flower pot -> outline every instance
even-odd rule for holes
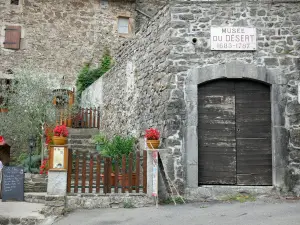
[[[115,174],[113,173],[111,173],[111,186],[115,186]],[[101,176],[102,182],[104,185],[104,175],[103,174],[99,175]],[[122,178],[122,175],[119,175],[118,178],[118,184]]]
[[[129,182],[129,175],[127,172],[125,175],[125,186],[128,187],[124,189],[127,190],[128,190]],[[132,178],[131,185],[134,186],[135,186],[136,180],[136,173],[132,173]],[[135,190],[135,187],[133,187],[132,190]]]
[[[147,145],[149,149],[157,149],[158,148],[160,144],[160,140],[147,140]]]
[[[52,138],[54,146],[55,145],[65,145],[67,142],[67,137],[59,136],[53,136]]]
[[[0,112],[8,112],[8,109],[6,108],[0,108]]]

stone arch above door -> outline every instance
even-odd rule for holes
[[[198,188],[198,182],[197,178],[198,174],[198,139],[197,134],[198,118],[197,87],[199,84],[218,79],[226,78],[231,79],[249,79],[269,84],[271,87],[271,104],[272,110],[271,114],[272,124],[272,138],[273,182],[273,186],[282,186],[284,183],[284,173],[286,162],[284,155],[284,151],[287,147],[288,137],[284,124],[283,108],[286,107],[280,104],[284,97],[284,96],[280,94],[282,88],[286,83],[280,70],[275,70],[267,69],[263,66],[258,66],[237,61],[234,61],[229,63],[218,65],[213,65],[200,68],[195,68],[189,71],[185,86],[185,98],[187,110],[187,115],[184,133],[184,150],[186,169],[186,188]]]

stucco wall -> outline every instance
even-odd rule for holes
[[[9,69],[14,70],[14,68],[30,64],[34,68],[38,68],[59,77],[65,76],[66,82],[73,86],[78,73],[84,62],[98,63],[101,57],[104,47],[108,47],[114,55],[117,46],[126,38],[118,36],[117,29],[117,16],[126,16],[131,17],[131,25],[134,29],[134,20],[136,16],[134,0],[123,1],[119,0],[110,0],[108,6],[104,6],[99,0],[67,0],[63,1],[57,0],[46,1],[26,0],[20,0],[21,5],[11,5],[9,0],[0,0],[0,70],[3,74]],[[4,49],[3,44],[5,34],[4,29],[6,25],[18,25],[22,26],[22,35],[21,50],[16,51]]]

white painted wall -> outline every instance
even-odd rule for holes
[[[103,77],[101,77],[96,81],[84,91],[83,91],[82,95],[81,104],[82,107],[97,107],[102,105],[103,103]]]

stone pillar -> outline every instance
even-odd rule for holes
[[[48,173],[48,177],[47,194],[50,195],[54,195],[65,196],[67,191],[67,171],[65,170],[49,170]]]
[[[153,162],[152,153],[151,151],[147,151],[147,195],[150,197],[152,197],[153,189]]]

